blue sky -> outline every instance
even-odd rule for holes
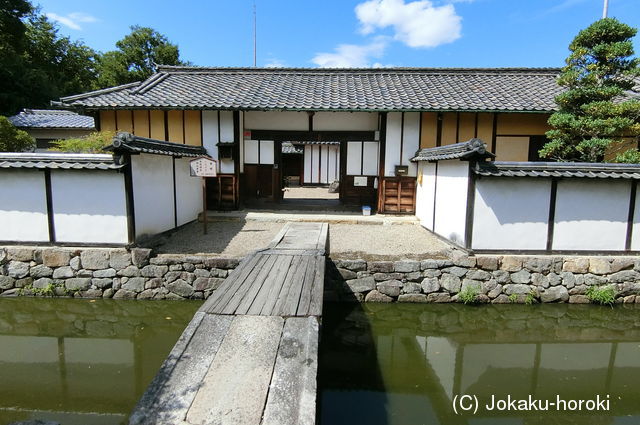
[[[314,0],[255,0],[257,12],[258,66],[316,67],[321,66],[362,66],[461,67],[562,66],[568,52],[567,46],[578,31],[601,17],[604,0]],[[211,1],[117,0],[34,0],[50,18],[57,21],[63,34],[82,41],[101,52],[114,49],[115,42],[128,33],[130,25],[151,26],[179,45],[182,58],[200,66],[253,66],[253,0]],[[640,27],[640,0],[609,0],[609,15],[635,27]],[[637,53],[640,48],[637,36],[634,42]]]

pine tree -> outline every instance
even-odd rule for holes
[[[631,39],[635,36],[637,30],[611,17],[597,21],[579,33],[569,46],[571,52],[558,80],[558,85],[568,88],[555,98],[560,110],[551,115],[549,123],[553,129],[545,133],[550,140],[540,151],[540,157],[558,161],[602,162],[606,153],[622,146],[628,146],[629,139],[637,141],[640,136],[640,97],[632,91],[639,75],[638,59],[633,57],[634,53]],[[621,162],[636,161],[637,148],[618,156]]]

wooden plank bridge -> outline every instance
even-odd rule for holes
[[[328,223],[287,223],[269,246],[248,256],[209,298],[198,311],[183,333],[154,379],[130,416],[130,425],[172,424],[191,425],[314,425],[316,420],[316,383],[319,323],[322,311],[323,288],[328,235]]]

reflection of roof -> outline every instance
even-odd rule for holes
[[[95,129],[94,119],[89,116],[80,115],[74,112],[58,110],[47,110],[25,109],[22,112],[9,118],[13,125],[20,128],[67,129],[85,129],[90,130]]]
[[[0,153],[0,168],[26,168],[49,169],[64,169],[68,170],[87,169],[96,169],[105,170],[122,168],[123,164],[118,164],[114,161],[114,157],[109,154],[80,154],[58,153],[50,153]]]
[[[206,150],[200,146],[194,146],[175,143],[140,137],[125,132],[121,132],[114,137],[112,145],[105,148],[105,150],[116,151],[123,151],[139,153],[145,153],[174,156],[193,157],[198,157],[206,154]]]
[[[457,143],[438,147],[421,149],[416,154],[412,161],[433,161],[457,159],[482,158],[494,157],[494,155],[486,150],[486,145],[481,139],[473,138],[466,142]]]
[[[640,164],[587,163],[557,162],[484,162],[476,165],[473,173],[483,176],[526,177],[565,177],[590,178],[640,179]]]
[[[68,107],[83,107],[89,109],[122,109],[141,108],[166,109],[289,110],[371,111],[515,111],[548,112],[557,109],[553,98],[563,90],[555,82],[560,70],[555,68],[376,68],[354,69],[284,68],[209,68],[160,66],[158,72],[145,81],[62,98],[56,103]]]

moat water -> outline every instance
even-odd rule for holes
[[[320,343],[318,407],[320,425],[401,425],[438,424],[447,425],[640,424],[640,309],[633,306],[606,307],[570,305],[504,305],[496,306],[430,305],[326,304]],[[201,303],[188,301],[133,301],[21,298],[0,300],[0,425],[28,419],[52,420],[66,425],[125,424],[133,407]],[[488,410],[492,400],[527,399],[531,396],[534,400],[600,400],[608,396],[608,411],[540,411]],[[477,397],[479,406],[477,413],[454,412],[452,400],[465,395]]]

